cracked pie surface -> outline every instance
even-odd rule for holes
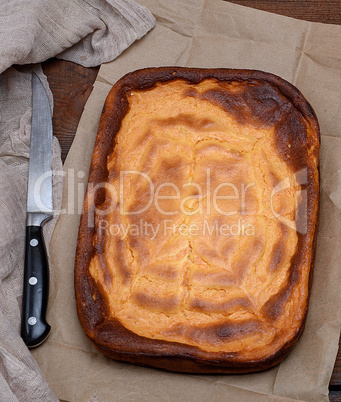
[[[277,364],[289,353],[303,331],[311,284],[318,215],[319,186],[318,174],[319,128],[312,108],[297,89],[277,76],[259,71],[245,70],[170,68],[141,69],[123,77],[109,93],[102,114],[91,164],[88,186],[81,219],[75,265],[75,286],[79,319],[87,336],[102,353],[114,359],[176,371],[212,373],[230,373],[259,371]]]

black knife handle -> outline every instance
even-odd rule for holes
[[[25,260],[24,279],[21,326],[21,335],[26,345],[30,348],[38,346],[45,340],[49,333],[51,328],[46,321],[46,313],[48,300],[49,284],[49,271],[45,247],[43,240],[41,226],[28,226],[26,229],[26,243]]]

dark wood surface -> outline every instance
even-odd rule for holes
[[[49,83],[54,99],[53,124],[54,134],[59,140],[62,151],[62,159],[63,163],[72,144],[76,131],[85,103],[89,96],[92,90],[92,86],[96,78],[99,68],[85,68],[77,64],[56,59],[50,59],[43,63],[43,69],[48,79]]]
[[[314,22],[319,22],[333,24],[341,24],[341,0],[229,0],[230,2],[274,13],[295,18],[302,19]]]
[[[53,119],[54,133],[58,138],[60,142],[62,150],[62,159],[64,161],[70,148],[85,104],[90,94],[99,69],[98,67],[92,68],[85,68],[70,62],[55,59],[51,59],[43,63],[43,69],[48,78],[49,84],[54,96],[54,114]],[[230,0],[234,3],[259,9],[295,18],[303,19],[315,22],[330,23],[341,25],[341,0]],[[341,401],[341,343],[339,350],[330,384],[330,399],[332,402]]]

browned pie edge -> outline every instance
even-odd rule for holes
[[[128,110],[128,102],[125,94],[130,91],[152,88],[156,82],[165,82],[176,79],[182,79],[194,84],[208,78],[215,78],[222,81],[261,81],[276,86],[308,123],[312,130],[312,137],[308,140],[317,147],[314,155],[318,155],[320,139],[318,122],[314,111],[299,90],[288,82],[273,74],[255,70],[215,69],[206,69],[171,67],[143,69],[127,74],[116,83],[108,95],[102,112],[90,167],[88,185],[81,216],[75,262],[75,289],[78,317],[85,333],[96,348],[109,358],[172,371],[199,373],[239,373],[259,371],[272,367],[282,361],[290,352],[303,332],[308,308],[307,302],[304,318],[294,337],[274,354],[261,360],[243,361],[234,353],[211,353],[203,351],[196,347],[174,342],[155,340],[139,336],[127,329],[117,320],[111,318],[107,309],[106,296],[90,275],[88,268],[91,258],[96,251],[93,243],[94,229],[87,224],[94,216],[94,205],[99,206],[104,202],[105,196],[104,189],[97,192],[94,203],[90,202],[89,187],[106,181],[108,175],[107,164],[107,157],[113,150],[115,137],[120,128],[121,122]],[[312,257],[309,280],[309,296],[312,282],[318,222],[319,180],[315,165],[311,158],[304,162],[308,167],[308,183],[306,187],[308,194],[308,232],[304,235],[299,234],[299,246],[295,255],[296,261],[300,261],[304,253],[310,252]],[[297,143],[297,130],[294,129],[284,133],[285,138],[279,138],[278,149],[280,153],[285,141],[292,140]],[[290,281],[294,282],[299,270],[299,266],[292,270]],[[269,317],[276,312],[276,303],[268,309]],[[299,168],[300,154],[294,157],[296,165],[295,169]],[[313,237],[313,249],[307,251],[307,245]],[[286,147],[285,152],[290,152]]]

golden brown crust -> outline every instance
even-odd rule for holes
[[[318,216],[318,200],[319,194],[318,173],[319,128],[314,112],[302,95],[294,86],[274,75],[254,70],[198,69],[166,67],[140,70],[126,75],[111,90],[104,106],[92,158],[87,192],[81,217],[75,267],[75,286],[78,315],[84,331],[94,345],[107,356],[114,359],[175,371],[211,373],[236,373],[258,371],[271,367],[278,363],[290,352],[302,333],[307,312],[312,275]],[[112,199],[108,189],[101,187],[95,193],[91,190],[101,183],[112,184],[118,180],[120,168],[114,165],[118,159],[117,153],[129,143],[132,158],[142,157],[134,147],[147,141],[147,136],[130,135],[126,142],[120,140],[124,133],[123,119],[138,101],[132,100],[134,93],[151,93],[157,88],[161,89],[170,83],[175,92],[181,90],[184,97],[212,105],[229,117],[232,126],[250,130],[254,136],[273,133],[272,154],[260,157],[261,147],[257,148],[257,157],[285,171],[281,172],[272,169],[267,179],[274,189],[287,174],[301,192],[307,195],[296,207],[305,211],[298,216],[307,217],[303,230],[292,230],[282,223],[276,225],[277,240],[270,243],[268,252],[262,248],[266,231],[259,229],[261,236],[255,236],[247,246],[251,253],[244,258],[239,258],[232,274],[220,269],[208,271],[192,270],[194,280],[202,285],[193,288],[193,296],[184,307],[184,298],[179,302],[179,293],[168,291],[174,287],[177,271],[172,264],[155,267],[150,265],[144,243],[132,236],[128,237],[129,250],[140,266],[164,277],[155,284],[168,283],[167,293],[145,293],[138,285],[130,296],[133,300],[125,312],[119,314],[116,303],[121,299],[108,294],[108,289],[116,289],[114,282],[120,282],[123,289],[131,286],[133,276],[132,263],[138,264],[128,256],[126,244],[118,235],[110,239],[99,230],[102,220],[111,221],[113,215],[103,217],[98,211],[105,210]],[[230,299],[203,297],[200,286],[219,282],[226,291],[238,281],[247,277],[252,259],[262,254],[267,266],[269,278],[279,282],[281,261],[291,260],[278,288],[263,302],[258,296],[241,293]],[[198,132],[198,143],[202,140],[201,133],[215,124],[208,118],[193,118],[190,113],[181,112],[175,118],[166,114],[156,122],[164,132],[178,124],[192,132]],[[144,309],[147,313],[142,317],[147,321],[157,316],[159,308],[163,314],[176,317],[179,321],[166,330],[169,320],[159,326],[161,335],[149,336],[148,323],[142,331],[129,315],[137,315]],[[212,258],[210,268],[220,265],[218,259],[198,241],[194,241],[189,262],[195,267],[197,255]],[[210,140],[199,150],[209,163],[208,151],[215,157],[227,151],[219,149],[218,139]],[[179,158],[164,162],[169,172],[182,162],[184,167],[175,171],[174,181],[184,183],[179,178],[179,171],[185,171],[186,165],[181,157],[190,151],[186,149],[182,155],[180,147]],[[210,318],[199,325],[178,318],[185,311],[195,317],[202,315]],[[131,209],[141,204],[144,196],[143,191],[132,200]],[[257,349],[257,333],[261,338],[269,335],[269,341]],[[115,253],[115,270],[108,261],[108,249]],[[239,164],[241,152],[234,151],[233,163]],[[288,321],[288,316],[294,316],[287,329],[281,321]],[[247,165],[241,161],[241,170],[245,171]],[[285,212],[289,218],[296,211]],[[121,129],[120,139],[116,137]],[[245,342],[244,349],[239,346]]]

